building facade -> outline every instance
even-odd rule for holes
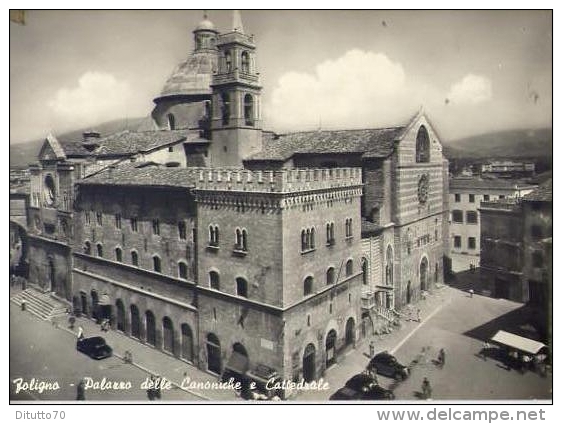
[[[318,378],[361,338],[369,336],[379,327],[392,325],[399,318],[399,310],[416,301],[443,281],[443,261],[448,252],[448,164],[435,128],[422,111],[402,125],[379,129],[301,132],[280,134],[262,131],[260,86],[254,37],[244,33],[239,16],[230,31],[221,34],[206,17],[194,31],[195,49],[167,81],[152,113],[155,130],[109,134],[85,133],[83,141],[63,142],[50,135],[32,169],[30,219],[33,224],[30,282],[70,303],[76,312],[96,319],[109,318],[114,329],[218,376],[226,373],[261,375],[268,369],[280,378],[310,381]]]
[[[515,180],[468,178],[452,178],[449,182],[449,196],[450,222],[449,226],[450,232],[450,244],[452,253],[465,254],[475,256],[475,266],[480,255],[480,232],[481,224],[479,208],[481,203],[509,198],[519,198],[531,192],[536,186]]]

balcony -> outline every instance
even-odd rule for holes
[[[361,293],[361,305],[362,309],[369,310],[369,311],[376,307],[376,300],[375,293],[371,292]]]

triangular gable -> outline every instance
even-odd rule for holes
[[[39,160],[50,160],[67,159],[64,151],[59,142],[54,135],[48,134],[42,147],[39,154]]]

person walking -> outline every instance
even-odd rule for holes
[[[417,312],[417,316],[416,320],[419,324],[421,321],[421,311],[418,307]]]
[[[82,327],[80,325],[78,328],[77,338],[78,340],[82,340],[84,337],[84,332]]]
[[[443,348],[441,348],[438,355],[438,361],[441,368],[445,365],[445,352]]]
[[[429,381],[427,377],[424,377],[424,379],[422,383],[422,391],[424,399],[428,400],[431,399],[432,393],[432,389]]]

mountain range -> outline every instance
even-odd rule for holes
[[[539,129],[524,129],[493,132],[467,137],[451,141],[443,140],[443,147],[444,155],[451,160],[459,159],[468,160],[473,159],[479,161],[493,159],[542,158],[548,162],[552,163],[553,145],[552,128],[541,128]],[[10,145],[10,168],[25,168],[30,163],[35,161],[44,140],[40,139],[27,142]],[[132,130],[147,129],[147,118],[132,118],[112,121],[96,125],[95,129],[103,136],[122,130]],[[83,132],[90,128],[72,131],[56,136],[62,140],[81,139]]]

